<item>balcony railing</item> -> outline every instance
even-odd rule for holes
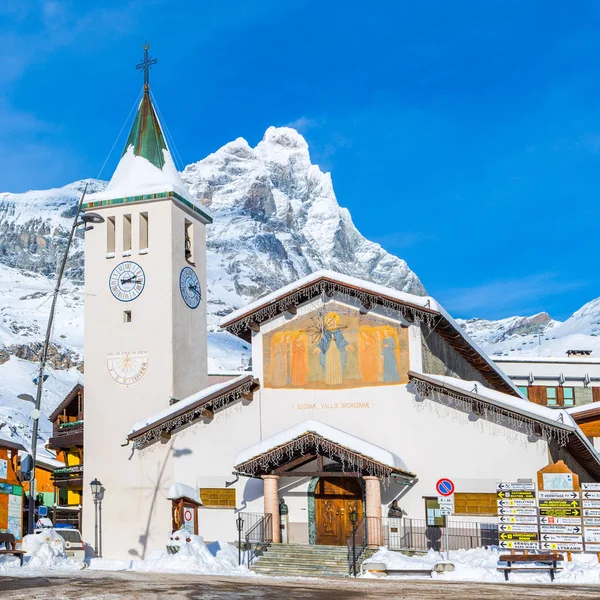
[[[56,469],[52,475],[52,479],[57,487],[72,486],[78,486],[83,484],[83,465],[74,466]]]

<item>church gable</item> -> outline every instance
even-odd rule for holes
[[[364,313],[335,302],[328,302],[306,315],[298,316],[281,326],[265,334],[263,338],[263,360],[264,386],[270,388],[311,389],[345,389],[407,383],[409,366],[408,329],[395,321],[384,319],[372,313]]]

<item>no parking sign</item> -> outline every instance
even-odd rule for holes
[[[443,478],[438,481],[436,485],[436,489],[439,495],[445,497],[450,496],[454,493],[455,487],[453,482],[448,478]]]
[[[184,519],[184,528],[193,535],[195,532],[195,510],[191,507],[184,507],[183,515]]]

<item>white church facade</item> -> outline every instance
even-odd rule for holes
[[[538,470],[561,458],[584,481],[600,481],[600,458],[568,413],[530,403],[433,298],[413,296],[331,271],[316,272],[225,317],[222,328],[252,344],[252,371],[207,388],[205,227],[212,221],[199,201],[190,195],[176,172],[147,88],[121,160],[107,190],[87,198],[84,208],[101,214],[105,221],[86,234],[85,376],[86,380],[85,477],[103,482],[103,554],[110,558],[145,558],[154,549],[163,549],[173,528],[181,524],[180,501],[200,504],[191,526],[208,540],[237,540],[236,517],[241,513],[270,514],[274,542],[280,541],[280,501],[288,507],[284,539],[293,543],[344,545],[351,528],[349,512],[367,519],[370,545],[382,543],[378,522],[391,508],[408,519],[438,520],[435,485],[442,476],[452,479],[466,503],[451,519],[490,522],[495,519],[488,506],[468,505],[467,497],[486,502],[495,495],[497,482],[534,478]],[[84,539],[94,539],[94,511],[84,510]],[[91,496],[83,504],[93,506]]]

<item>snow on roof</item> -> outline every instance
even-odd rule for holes
[[[485,352],[466,332],[442,306],[432,296],[420,296],[400,291],[378,284],[329,270],[319,270],[273,292],[229,314],[221,320],[220,326],[226,328],[234,322],[287,295],[299,288],[304,287],[324,278],[336,281],[341,284],[363,289],[373,294],[387,297],[402,303],[412,304],[440,314],[460,335],[487,363],[500,378],[520,397],[524,397],[512,380],[491,360]]]
[[[330,441],[373,460],[379,463],[403,472],[410,472],[402,459],[395,454],[381,447],[326,424],[315,420],[307,420],[267,438],[239,452],[234,461],[234,465],[240,465],[279,446],[283,445],[307,433],[312,432]]]
[[[568,412],[562,409],[555,409],[536,404],[524,398],[518,398],[489,388],[485,386],[480,382],[464,380],[453,377],[421,373],[414,371],[410,371],[418,378],[422,378],[432,380],[442,386],[451,386],[459,389],[467,393],[467,395],[477,395],[493,403],[509,410],[535,418],[540,417],[547,421],[555,422],[573,427],[577,427],[575,422]]]
[[[15,439],[4,433],[0,429],[0,447],[6,447],[17,450],[21,451],[25,451],[26,449],[22,443],[16,439]]]
[[[164,420],[173,414],[180,411],[193,404],[218,392],[236,384],[251,375],[251,372],[246,372],[233,379],[218,383],[197,392],[186,398],[179,401],[160,412],[146,418],[145,420],[135,423],[129,433],[131,435],[153,423]]]
[[[191,202],[198,204],[189,193],[177,171],[169,151],[163,150],[165,163],[161,170],[144,157],[134,155],[134,146],[130,145],[122,157],[106,189],[86,197],[86,203],[125,197],[167,192],[174,192]]]
[[[175,482],[169,488],[167,495],[167,500],[177,500],[183,498],[191,500],[201,505],[202,503],[199,493],[197,490],[185,484],[181,483]]]
[[[578,415],[583,414],[587,412],[592,412],[600,410],[600,402],[593,402],[565,409],[571,415]]]

